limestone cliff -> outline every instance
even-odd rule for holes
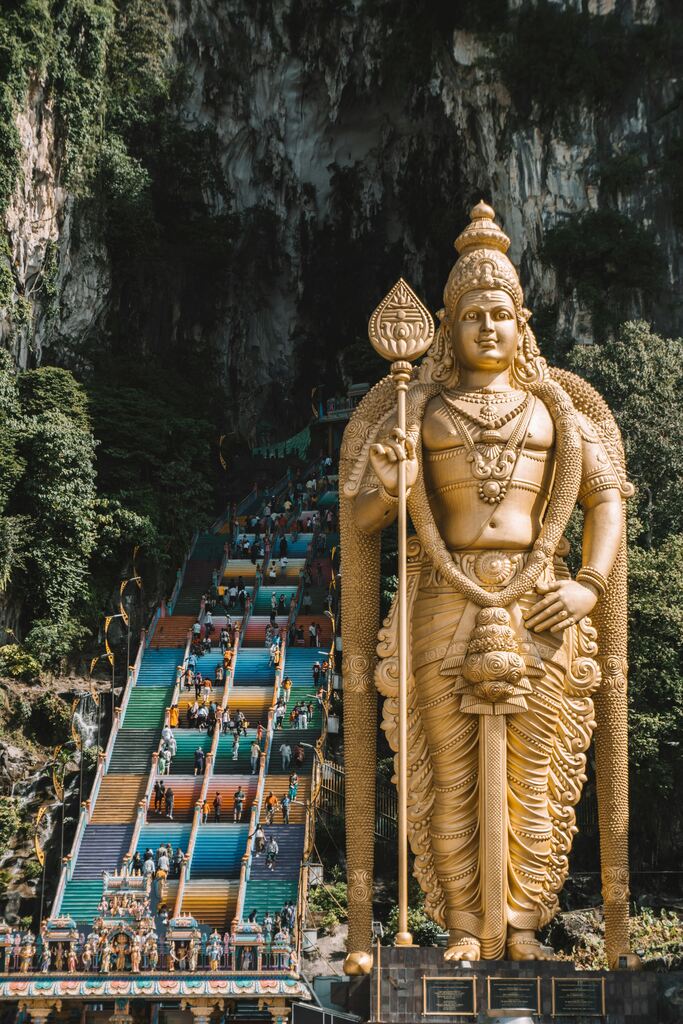
[[[609,333],[617,320],[643,314],[666,332],[680,333],[681,317],[680,68],[674,5],[666,0],[565,0],[561,2],[409,3],[405,0],[153,0],[165,52],[158,54],[168,87],[145,124],[120,116],[112,143],[105,112],[89,143],[107,156],[87,185],[68,176],[59,118],[59,87],[54,70],[35,75],[15,117],[20,139],[20,174],[5,216],[13,287],[0,317],[0,332],[22,366],[52,361],[85,371],[103,348],[152,359],[208,360],[224,391],[227,426],[253,436],[266,422],[276,434],[300,425],[311,386],[368,373],[363,339],[367,314],[401,272],[436,309],[453,254],[451,246],[472,200],[491,199],[512,241],[542,344]],[[121,0],[106,44],[111,52],[125,27],[134,0]]]

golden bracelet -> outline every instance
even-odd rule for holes
[[[390,507],[396,507],[399,501],[398,496],[393,496],[386,491],[383,485],[380,485],[378,492],[381,502]]]
[[[608,588],[608,582],[606,577],[600,571],[589,565],[583,567],[577,572],[576,581],[591,584],[598,592],[599,597],[603,597]]]

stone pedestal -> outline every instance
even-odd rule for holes
[[[539,1012],[531,1016],[539,1024],[601,1024],[680,1024],[680,1008],[683,1004],[683,971],[661,974],[645,971],[577,971],[573,964],[559,961],[514,963],[509,961],[487,961],[455,965],[444,960],[442,948],[381,947],[379,969],[376,949],[371,980],[371,1021],[386,1024],[430,1024],[482,1024],[496,1020],[524,1018],[524,1006],[513,1007],[504,1001],[507,1014],[502,1011],[500,1003],[501,994],[509,1000],[511,992],[526,991],[531,999],[537,992]],[[604,1015],[561,1011],[571,1006],[580,980],[593,982],[587,987],[598,996],[604,991]],[[437,1012],[462,1000],[463,1007],[474,991],[466,1012]],[[451,988],[445,979],[460,979],[463,984]]]

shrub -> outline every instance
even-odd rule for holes
[[[11,842],[21,827],[21,819],[17,805],[16,798],[4,796],[0,798],[0,855],[4,855],[7,851]]]
[[[408,915],[408,927],[416,944],[422,946],[436,946],[438,936],[442,933],[442,929],[427,916],[423,908],[419,907],[409,908]],[[394,905],[388,917],[385,927],[385,944],[391,944],[398,930],[398,906]]]
[[[20,729],[27,725],[30,719],[32,711],[32,706],[30,701],[24,696],[19,695],[14,697],[10,696],[11,708],[11,723],[13,728]]]
[[[39,677],[41,669],[40,663],[20,644],[6,644],[0,648],[0,674],[11,678],[29,681]]]
[[[23,873],[26,881],[31,881],[40,878],[43,872],[43,869],[40,863],[35,859],[31,859],[25,863]]]
[[[43,666],[58,670],[61,661],[78,648],[87,635],[88,630],[77,621],[68,619],[56,621],[51,621],[46,618],[35,621],[24,642],[26,647]]]
[[[71,710],[64,700],[50,692],[42,692],[34,703],[31,718],[31,725],[39,741],[47,746],[63,742],[70,736]]]
[[[339,923],[347,920],[347,886],[345,882],[339,881],[318,886],[311,890],[308,902],[308,910],[314,917],[316,924],[324,930],[328,932],[332,931]]]

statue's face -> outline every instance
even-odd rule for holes
[[[455,312],[452,334],[455,359],[468,370],[500,372],[511,366],[516,354],[518,342],[518,325],[514,303],[509,295],[503,290],[474,289],[465,293],[458,301]]]

